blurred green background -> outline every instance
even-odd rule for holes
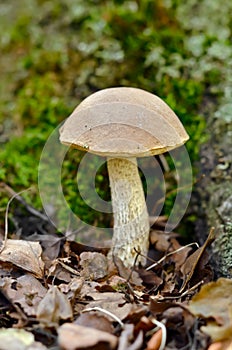
[[[231,74],[232,58],[231,34],[232,28],[232,1],[222,2],[218,0],[152,0],[123,1],[119,0],[51,0],[0,0],[0,7],[0,131],[0,181],[7,183],[16,192],[33,186],[33,191],[22,195],[28,203],[40,210],[41,204],[37,186],[38,166],[41,152],[49,135],[71,112],[86,96],[100,89],[115,86],[132,86],[141,88],[156,94],[165,100],[180,118],[191,138],[186,145],[193,164],[198,160],[200,144],[207,139],[206,122],[208,117],[220,117],[232,94]],[[79,151],[70,152],[65,159],[62,173],[66,198],[71,207],[87,222],[102,225],[108,225],[111,218],[89,209],[77,194],[75,179],[78,160],[83,156]],[[97,172],[96,183],[97,191],[104,199],[109,200],[109,191],[105,166]],[[9,197],[3,190],[0,194],[1,226]],[[175,195],[168,197],[164,210],[167,214],[175,198]]]

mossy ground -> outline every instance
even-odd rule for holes
[[[153,1],[145,0],[136,1],[64,0],[47,1],[41,0],[12,0],[0,4],[1,56],[0,119],[1,123],[0,180],[6,182],[16,191],[35,186],[30,194],[25,194],[26,201],[41,210],[41,204],[37,186],[38,166],[41,153],[48,137],[55,127],[61,123],[81,100],[97,90],[113,86],[133,86],[148,90],[162,97],[178,115],[192,138],[186,145],[193,165],[198,158],[199,146],[206,138],[206,116],[216,110],[217,103],[227,104],[232,94],[230,71],[232,63],[231,32],[232,27],[230,2],[221,4],[217,1],[204,0],[200,2],[193,0],[183,2],[174,0]],[[103,226],[110,218],[89,208],[76,194],[76,185],[74,180],[77,162],[83,155],[77,152],[70,152],[65,160],[63,174],[66,199],[74,211],[89,223],[98,222]],[[108,185],[104,180],[105,166],[96,175],[96,188],[100,195],[108,201]],[[8,197],[1,192],[0,209],[4,212]],[[172,205],[175,195],[166,204],[167,213]]]

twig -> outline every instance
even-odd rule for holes
[[[14,194],[9,200],[6,207],[5,218],[5,229],[4,240],[2,246],[0,248],[0,254],[3,251],[6,245],[8,234],[8,221],[9,207],[12,201],[20,194],[29,190],[31,189],[29,188],[30,189],[26,189]]]
[[[116,321],[118,322],[122,329],[124,329],[124,325],[122,321],[115,315],[109,311],[99,307],[94,307],[90,308],[87,308],[82,311],[83,312],[98,311],[103,313],[111,317]]]
[[[154,299],[155,300],[159,302],[161,302],[169,300],[173,300],[180,299],[189,294],[189,293],[193,291],[197,288],[202,284],[204,283],[204,280],[201,280],[196,284],[182,293],[177,294],[179,295],[171,296],[167,296],[165,297],[161,295],[155,296]],[[181,307],[185,308],[184,305],[181,305]]]
[[[138,258],[140,254],[140,252],[135,249],[137,248],[134,248],[135,252],[137,253],[135,258],[134,261],[132,268],[130,270],[129,276],[127,277],[126,281],[128,284],[130,280],[134,271],[135,271],[135,269]]]
[[[155,267],[161,263],[169,256],[179,252],[180,251],[190,246],[195,245],[196,245],[198,249],[199,247],[199,246],[197,242],[192,242],[194,243],[191,243],[185,246],[181,247],[176,250],[169,253],[164,256],[159,260],[145,269],[148,271]]]
[[[186,290],[186,291],[181,294],[181,298],[182,297],[188,294],[197,288],[202,284],[204,283],[204,280],[199,281],[197,284],[196,284],[190,288]]]
[[[0,189],[1,189],[11,196],[12,196],[18,200],[26,209],[29,212],[33,215],[38,217],[45,221],[48,221],[49,223],[49,218],[44,214],[40,212],[28,204],[26,202],[19,194],[32,188],[27,189],[17,193],[9,186],[3,182],[1,183],[0,184]]]

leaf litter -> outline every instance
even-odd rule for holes
[[[214,232],[211,230],[208,238],[201,248],[193,244],[182,246],[178,234],[172,232],[168,234],[159,230],[153,229],[150,234],[150,248],[152,260],[149,256],[147,267],[139,267],[126,268],[119,258],[110,261],[107,257],[107,249],[95,249],[66,239],[65,235],[55,239],[46,233],[36,233],[16,239],[5,238],[0,255],[0,269],[1,273],[0,288],[1,325],[0,336],[7,345],[7,350],[14,350],[17,340],[22,349],[71,349],[163,350],[187,349],[204,350],[230,349],[232,342],[232,285],[230,280],[222,279],[212,283],[213,273],[209,263],[207,248],[213,241]],[[26,340],[19,340],[21,330]],[[1,344],[0,349],[6,349]]]

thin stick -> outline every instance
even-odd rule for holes
[[[83,312],[98,311],[99,311],[111,317],[120,324],[121,328],[124,329],[124,325],[122,321],[115,315],[107,310],[104,309],[99,307],[94,307],[90,308],[87,308],[82,311]]]
[[[155,295],[154,300],[158,301],[159,302],[163,301],[172,300],[180,299],[187,295],[193,291],[197,288],[202,284],[204,283],[204,280],[201,280],[196,284],[182,293],[179,293],[181,294],[175,296],[171,296],[163,297],[162,295],[156,296]],[[183,308],[185,308],[186,307],[182,304],[183,305],[179,305]]]
[[[8,234],[8,221],[9,207],[11,203],[16,197],[22,193],[27,191],[31,189],[31,188],[27,189],[26,189],[14,194],[9,200],[6,207],[5,218],[5,229],[4,240],[2,246],[0,248],[0,254],[3,251],[6,245]]]
[[[194,243],[191,243],[185,246],[181,247],[176,250],[169,253],[164,256],[159,260],[145,269],[148,271],[153,268],[160,264],[162,262],[169,256],[179,252],[180,251],[190,246],[195,245],[196,245],[198,249],[199,247],[199,246],[197,242],[192,242]]]
[[[40,212],[28,204],[26,202],[19,194],[30,189],[32,189],[32,187],[21,192],[17,193],[9,186],[3,182],[1,183],[0,184],[0,190],[2,189],[3,191],[17,199],[26,209],[29,212],[33,215],[38,217],[45,221],[49,221],[49,218],[44,214]]]

